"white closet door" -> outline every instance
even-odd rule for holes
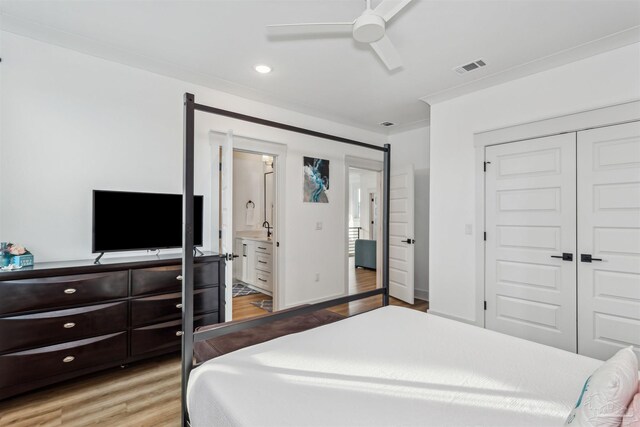
[[[489,329],[575,352],[577,347],[576,340],[576,169],[575,134],[566,134],[488,147],[485,152],[487,162],[486,181],[486,242],[485,295],[486,304],[485,325]],[[573,260],[562,260],[563,253],[573,256]]]
[[[414,211],[414,167],[410,166],[392,171],[390,179],[390,204],[389,227],[389,291],[391,296],[411,304],[414,304]]]
[[[607,359],[622,347],[634,345],[639,358],[640,336],[640,121],[620,125],[578,132],[578,248],[578,320],[578,346],[580,354],[600,359]],[[593,261],[588,262],[589,255]]]

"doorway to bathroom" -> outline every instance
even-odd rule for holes
[[[275,289],[275,258],[277,251],[273,249],[278,243],[273,239],[276,228],[276,171],[275,164],[277,157],[270,154],[252,152],[235,149],[233,153],[233,236],[234,254],[239,257],[234,260],[233,271],[233,319],[252,317],[273,311],[273,301]]]
[[[225,317],[227,321],[243,319],[266,314],[283,306],[285,282],[284,273],[285,256],[280,256],[281,244],[285,238],[285,230],[278,226],[284,222],[286,146],[282,144],[237,134],[230,130],[226,132],[210,131],[210,144],[214,165],[211,184],[219,196],[212,199],[212,237],[218,240],[218,252],[226,256],[225,275]]]

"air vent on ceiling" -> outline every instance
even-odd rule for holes
[[[381,126],[386,127],[394,126],[395,124],[395,123],[387,121],[386,121],[379,123]]]
[[[460,66],[458,66],[453,69],[457,74],[461,75],[479,68],[486,66],[486,64],[484,60],[480,59]]]

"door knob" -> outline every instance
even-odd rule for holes
[[[603,261],[603,259],[599,258],[593,258],[591,254],[581,254],[581,262],[590,263],[593,261]]]
[[[554,258],[558,258],[563,260],[564,261],[573,261],[573,254],[571,253],[564,253],[560,256],[555,256],[553,255],[550,257]]]

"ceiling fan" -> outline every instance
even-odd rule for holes
[[[383,0],[375,9],[371,9],[371,0],[366,0],[366,10],[352,22],[316,23],[282,24],[268,25],[267,29],[270,35],[320,35],[324,34],[331,35],[351,35],[357,42],[369,44],[389,70],[393,70],[402,66],[402,61],[399,54],[385,32],[387,23],[398,13],[413,0]]]

